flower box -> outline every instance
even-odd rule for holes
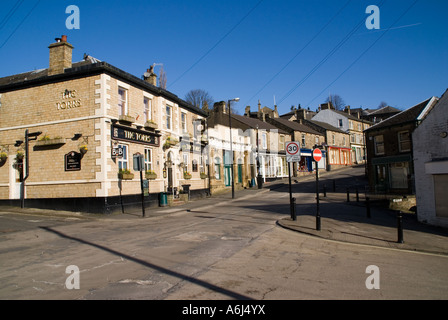
[[[147,121],[144,125],[145,128],[148,129],[154,129],[154,130],[158,128],[158,127],[157,123],[156,123],[152,121]]]
[[[127,115],[120,115],[119,118],[119,122],[125,124],[133,124],[131,123],[135,122],[135,118],[131,116]]]
[[[66,143],[66,140],[63,138],[55,138],[51,139],[45,139],[39,140],[37,141],[35,146],[37,147],[46,146],[58,145],[62,145]]]
[[[157,179],[157,174],[153,172],[146,172],[145,174],[145,178],[149,180],[153,180]]]
[[[134,174],[129,172],[130,171],[120,171],[118,174],[118,178],[122,180],[132,180],[134,178]]]

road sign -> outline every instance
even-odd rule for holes
[[[299,142],[295,142],[291,141],[286,143],[286,154],[287,162],[299,162],[300,160],[300,146]]]
[[[113,148],[112,149],[112,156],[113,160],[115,158],[122,158],[123,156],[123,148],[121,147],[115,147]]]
[[[322,158],[322,154],[321,150],[316,148],[316,149],[313,150],[313,159],[317,162],[319,162]]]

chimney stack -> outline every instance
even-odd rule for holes
[[[154,72],[154,66],[152,66],[144,73],[143,77],[144,81],[145,81],[154,86],[157,86],[157,76]]]
[[[65,68],[72,68],[72,54],[73,46],[67,42],[67,36],[62,34],[61,38],[55,38],[56,42],[49,46],[50,51],[48,75],[53,75],[63,73]]]

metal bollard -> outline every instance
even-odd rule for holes
[[[296,211],[296,198],[293,197],[292,200],[291,207],[292,205],[291,210],[291,217],[293,221],[296,221],[297,220]]]
[[[337,181],[333,180],[333,192],[336,192],[336,182]]]
[[[324,184],[323,189],[324,197],[326,197],[326,184]]]
[[[371,218],[370,205],[370,198],[368,197],[366,197],[366,206],[367,214],[367,218]]]
[[[403,236],[403,234],[402,213],[400,210],[397,215],[397,223],[398,239],[397,243],[404,243]]]
[[[359,202],[359,194],[358,187],[356,187],[356,201]]]
[[[347,202],[350,202],[349,195],[349,189],[348,186],[346,190],[347,196]]]

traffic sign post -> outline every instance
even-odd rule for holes
[[[318,167],[318,163],[322,158],[322,153],[320,149],[316,148],[313,151],[312,155],[315,162],[316,168],[316,206],[316,230],[321,230],[320,207],[319,209],[319,180]]]
[[[133,167],[134,171],[139,171],[140,173],[141,196],[142,208],[142,216],[145,217],[144,195],[143,176],[142,172],[143,172],[145,168],[144,161],[144,157],[141,153],[137,153],[133,155]]]
[[[287,142],[286,147],[286,154],[287,162],[298,162],[301,160],[300,155],[300,146],[299,142],[294,142],[290,141],[292,142]]]
[[[295,142],[291,141],[292,142],[287,142],[286,147],[286,154],[288,165],[289,186],[290,200],[290,209],[291,219],[296,222],[295,202],[292,196],[291,175],[291,162],[296,162],[300,161],[300,146],[299,142]]]

